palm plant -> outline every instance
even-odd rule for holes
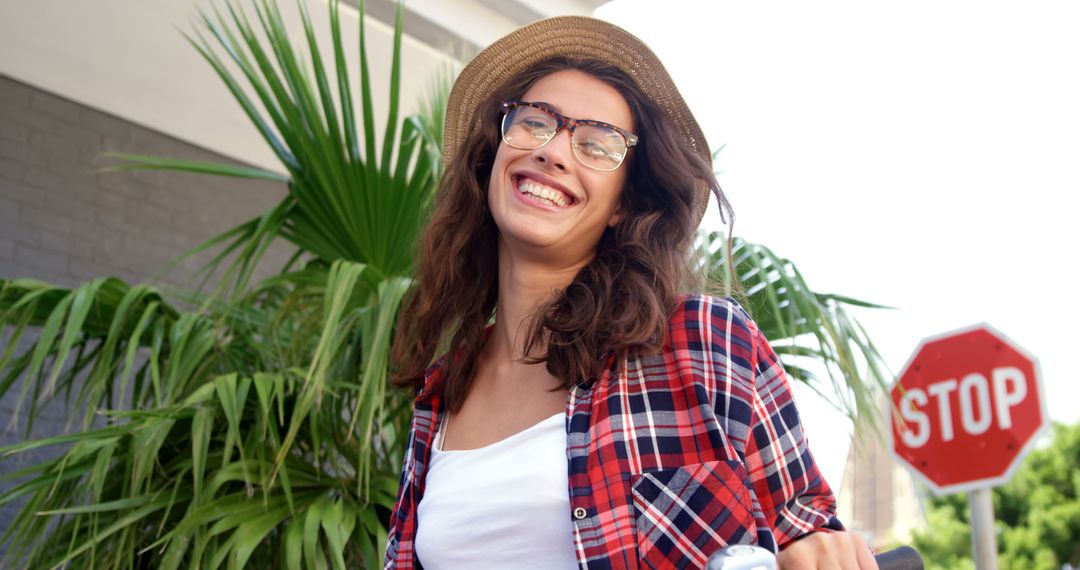
[[[0,361],[0,395],[23,377],[16,417],[25,407],[29,431],[39,402],[63,394],[83,413],[79,432],[3,448],[4,456],[48,445],[69,445],[59,458],[4,476],[22,482],[0,496],[0,504],[22,498],[27,502],[4,536],[7,560],[37,569],[71,565],[87,567],[241,567],[252,561],[270,567],[378,567],[389,513],[396,491],[410,398],[386,388],[389,345],[396,310],[410,282],[412,243],[427,211],[438,172],[438,153],[433,132],[416,116],[398,120],[402,14],[396,19],[387,126],[378,149],[362,17],[360,23],[359,107],[355,109],[337,2],[330,2],[333,74],[326,70],[304,2],[299,3],[308,61],[291,41],[275,3],[261,0],[247,10],[233,3],[202,17],[199,31],[188,38],[218,74],[280,160],[288,176],[254,169],[126,155],[120,169],[153,168],[283,180],[289,194],[268,212],[197,247],[218,251],[205,269],[207,277],[228,265],[213,292],[171,300],[156,289],[105,277],[69,290],[30,280],[0,281],[0,319],[12,329]],[[279,237],[296,246],[296,254],[277,275],[251,285],[253,271],[270,243]],[[31,348],[19,354],[19,340],[30,327],[41,327]]]
[[[409,423],[411,395],[387,389],[388,347],[399,303],[410,285],[412,244],[426,215],[439,172],[441,102],[429,103],[430,117],[398,120],[401,14],[396,19],[387,129],[377,138],[361,17],[358,109],[346,60],[337,1],[330,2],[332,41],[328,72],[302,1],[303,45],[294,45],[272,0],[253,0],[247,11],[234,3],[203,17],[190,39],[226,85],[283,165],[286,175],[254,169],[122,154],[118,170],[150,168],[280,180],[289,186],[287,197],[265,214],[213,238],[192,252],[215,251],[204,269],[206,280],[216,275],[219,284],[207,293],[167,294],[152,287],[101,277],[70,290],[28,279],[0,280],[0,321],[10,334],[0,356],[0,395],[19,387],[19,409],[29,433],[41,402],[60,397],[81,413],[76,432],[0,448],[0,458],[46,446],[66,446],[59,457],[1,476],[13,485],[0,496],[0,503],[26,501],[0,542],[6,545],[5,562],[30,568],[194,567],[343,568],[379,567]],[[877,352],[842,306],[860,302],[811,292],[792,265],[759,246],[737,241],[731,251],[717,247],[717,236],[702,236],[703,269],[733,295],[739,291],[723,268],[729,259],[746,287],[744,301],[771,339],[791,338],[793,343],[777,345],[797,379],[811,381],[811,372],[797,358],[824,362],[837,394],[856,394],[846,411],[871,410],[861,400],[870,389],[855,361],[859,354],[879,380]],[[296,255],[273,276],[255,281],[254,270],[270,243],[279,238],[295,246]],[[25,350],[19,340],[37,333]]]

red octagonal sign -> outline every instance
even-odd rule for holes
[[[907,363],[890,392],[893,454],[906,464],[937,493],[944,494],[998,485],[1008,480],[1041,431],[1048,425],[1037,360],[1002,334],[988,325],[983,324],[923,340]]]

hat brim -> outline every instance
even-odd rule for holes
[[[559,16],[538,21],[517,30],[498,40],[479,53],[462,71],[451,90],[445,118],[443,159],[445,165],[454,160],[460,147],[478,124],[478,108],[493,92],[507,81],[538,63],[556,56],[599,60],[617,67],[629,75],[643,92],[665,112],[688,146],[711,165],[711,154],[705,136],[665,68],[655,55],[640,39],[619,27],[602,20],[581,16]],[[699,221],[707,208],[710,190],[709,184],[701,184],[698,217]]]

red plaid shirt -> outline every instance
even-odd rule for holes
[[[754,543],[775,551],[796,538],[822,528],[841,530],[833,496],[809,452],[784,370],[756,324],[735,301],[692,295],[681,302],[671,320],[665,345],[659,355],[624,359],[617,375],[606,372],[596,381],[578,384],[570,390],[566,412],[570,516],[574,526],[574,544],[580,569],[703,567],[710,554],[727,544]],[[442,368],[437,364],[430,368],[416,402],[397,504],[391,516],[385,569],[422,568],[415,555],[416,508],[424,492],[424,475],[442,407],[433,387],[439,382]]]

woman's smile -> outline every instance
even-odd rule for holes
[[[578,200],[562,185],[536,172],[524,171],[512,175],[513,185],[517,196],[527,203],[555,211],[562,211],[576,204]]]

